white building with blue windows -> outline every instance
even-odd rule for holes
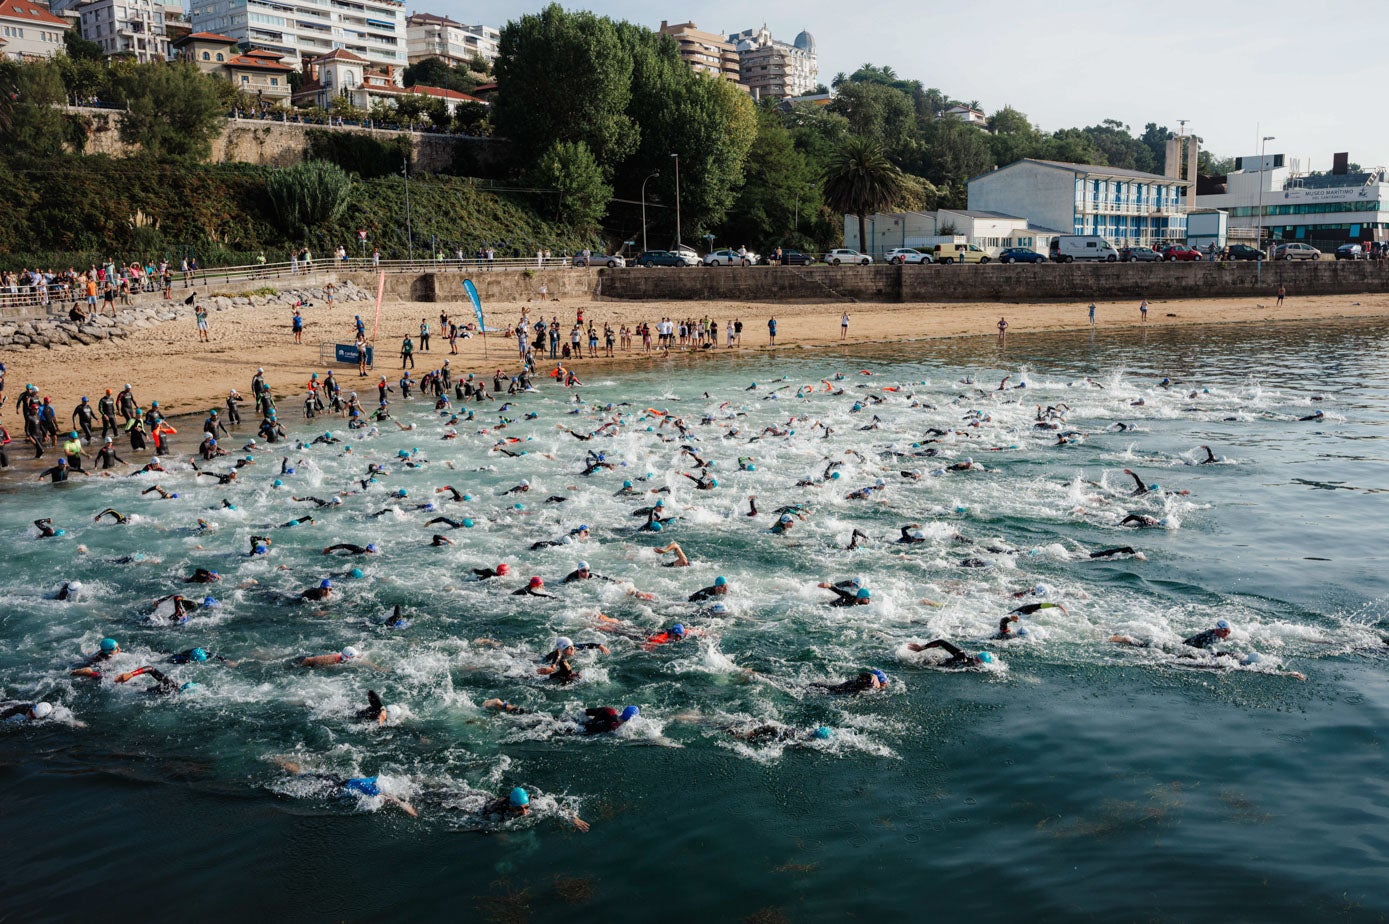
[[[397,75],[408,65],[405,5],[399,0],[191,0],[191,26],[195,32],[209,32],[233,37],[246,46],[278,52],[292,64],[319,57],[340,49],[356,54],[378,68],[390,67]]]
[[[1030,224],[1075,234],[1100,235],[1116,246],[1149,246],[1168,241],[1185,241],[1187,230],[1186,180],[1122,168],[1031,159],[1023,159],[976,177],[968,181],[968,210],[992,211],[1026,218]]]

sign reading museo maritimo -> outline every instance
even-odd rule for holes
[[[1379,197],[1379,185],[1348,188],[1340,187],[1321,189],[1286,189],[1282,191],[1284,199],[1327,200],[1370,199]]]

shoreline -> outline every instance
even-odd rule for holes
[[[367,305],[307,308],[304,345],[291,342],[289,308],[277,305],[214,313],[211,344],[198,344],[193,323],[180,319],[149,326],[121,342],[6,351],[0,357],[7,365],[6,402],[0,417],[11,432],[12,475],[24,478],[41,470],[34,465],[57,458],[50,449],[43,460],[30,461],[19,440],[22,434],[12,401],[32,381],[43,396],[52,396],[63,427],[83,393],[95,402],[108,387],[116,391],[129,381],[143,408],[156,398],[180,430],[179,451],[191,451],[181,421],[197,430],[208,407],[223,411],[226,392],[233,387],[249,400],[249,379],[262,366],[285,420],[302,420],[303,387],[312,372],[326,369],[319,361],[319,343],[350,343],[354,313],[361,310],[370,328],[375,308]],[[667,318],[711,316],[720,326],[718,349],[641,352],[639,339],[631,352],[570,362],[581,380],[593,372],[615,373],[703,355],[775,356],[782,351],[871,346],[977,337],[995,339],[998,317],[1008,317],[1009,337],[1091,330],[1087,303],[950,304],[871,304],[625,303],[577,299],[543,303],[547,316],[558,316],[566,337],[578,309],[595,324],[630,325]],[[1160,330],[1174,327],[1327,322],[1341,323],[1389,318],[1389,293],[1292,299],[1282,307],[1252,299],[1151,300],[1148,322],[1141,323],[1136,303],[1096,302],[1096,330]],[[363,380],[349,365],[332,364],[345,391],[374,384],[383,373],[392,384],[400,377],[398,343],[408,330],[413,336],[423,318],[436,330],[440,311],[472,320],[470,305],[406,302],[383,305],[377,343],[382,351],[375,369]],[[484,348],[482,339],[458,340],[459,354],[449,354],[447,340],[435,337],[431,353],[416,352],[415,378],[450,359],[454,376],[518,368],[515,339],[492,336]],[[491,325],[507,325],[527,309],[537,317],[541,302],[513,302],[487,307]],[[734,317],[744,321],[743,345],[728,350],[723,327]],[[767,345],[766,319],[778,319],[778,345]],[[849,337],[840,341],[840,316],[846,309],[850,316]],[[536,379],[547,379],[550,359],[538,358]],[[255,432],[246,410],[242,410],[247,439]]]

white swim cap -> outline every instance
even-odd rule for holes
[[[341,650],[341,658],[345,661],[349,661],[357,657],[358,657],[358,652],[353,646],[348,646]]]
[[[32,708],[32,715],[34,719],[39,720],[45,719],[52,715],[54,708],[51,703],[45,702],[37,702]]]
[[[385,707],[388,721],[394,721],[398,719],[402,713],[402,707],[396,704],[390,704]]]
[[[558,637],[555,642],[554,650],[558,651],[562,651],[574,646],[571,639],[567,637]]]
[[[67,586],[70,593],[77,593],[83,590],[84,586],[80,581],[70,581]]]

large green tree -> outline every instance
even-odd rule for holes
[[[613,21],[588,12],[569,13],[553,3],[539,13],[526,15],[504,26],[494,70],[500,87],[494,117],[498,133],[510,140],[528,169],[556,141],[583,142],[606,172],[638,148],[641,133],[629,113],[633,62],[624,50]]]
[[[796,149],[791,134],[774,111],[764,109],[758,113],[757,134],[748,155],[745,168],[745,182],[719,233],[720,238],[730,244],[748,244],[764,251],[779,245],[802,246],[809,237],[802,230],[802,224],[808,226],[818,215],[822,201],[818,174],[805,155]]]
[[[886,156],[880,145],[870,139],[853,136],[841,145],[829,163],[823,182],[824,201],[834,211],[857,215],[859,226],[859,246],[867,249],[866,216],[897,207],[909,193],[909,186],[902,173]]]
[[[277,219],[290,234],[304,234],[321,225],[333,222],[343,214],[351,197],[353,184],[346,172],[335,164],[321,160],[311,160],[273,171],[266,179],[266,191]]]
[[[8,153],[48,156],[60,154],[67,139],[68,121],[59,106],[64,100],[65,92],[58,65],[46,61],[20,64],[13,62],[0,62],[0,137]]]
[[[995,162],[990,151],[989,135],[977,127],[951,118],[936,118],[927,123],[923,132],[921,152],[911,163],[912,172],[925,178],[941,191],[941,205],[947,207],[963,207],[966,203],[967,180],[988,170]]]
[[[127,143],[139,145],[148,155],[168,159],[203,159],[209,154],[212,139],[221,127],[224,110],[224,81],[202,73],[192,63],[177,62],[157,65],[136,65],[117,79],[117,87],[128,108],[121,121],[121,139]]]
[[[557,191],[557,218],[587,233],[595,231],[606,211],[612,190],[592,153],[583,142],[556,141],[541,157],[532,169],[529,180],[534,186]]]
[[[847,118],[851,129],[855,134],[873,139],[894,157],[900,157],[911,148],[916,132],[916,114],[911,98],[905,93],[887,84],[874,82],[849,82],[840,86],[838,94],[829,107],[831,111]]]

